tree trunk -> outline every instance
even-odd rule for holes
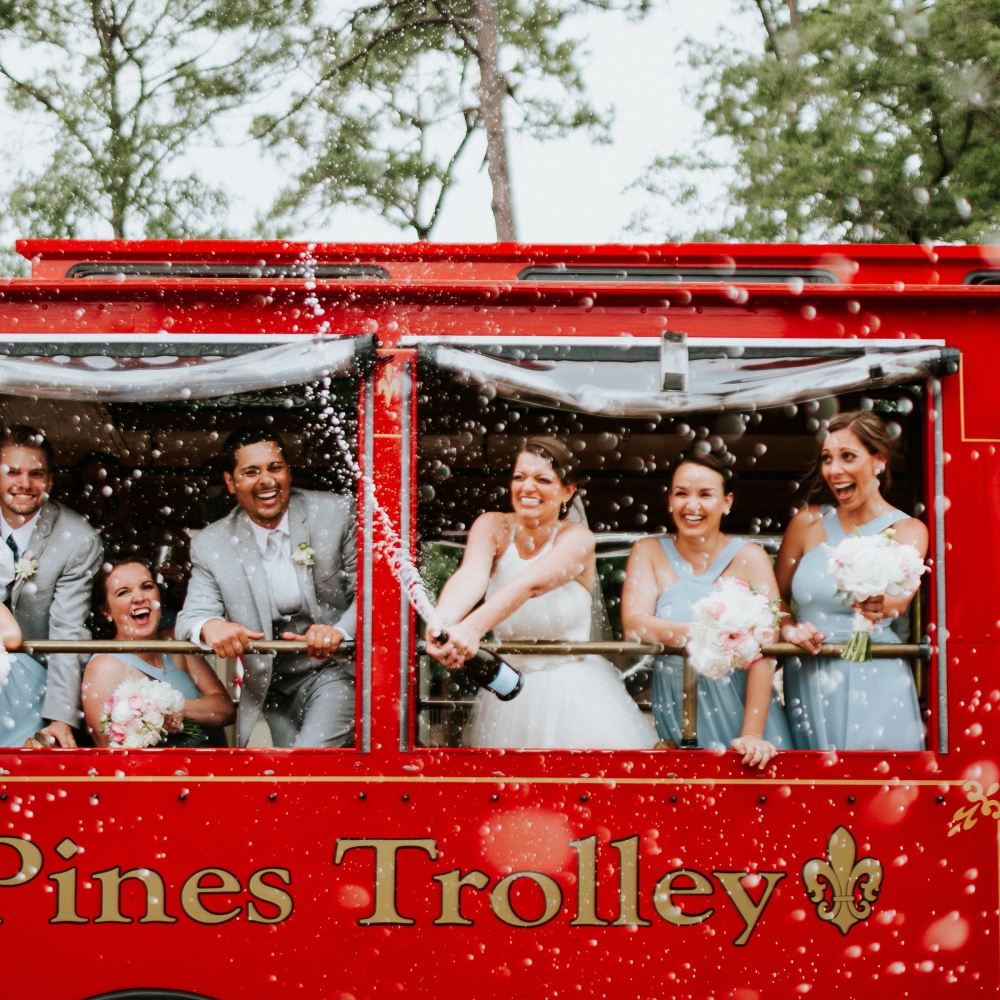
[[[475,0],[477,28],[477,53],[480,75],[480,98],[483,122],[487,139],[487,164],[493,192],[492,204],[497,236],[500,241],[516,241],[517,237],[514,223],[503,109],[505,90],[504,82],[498,70],[500,38],[496,0]]]

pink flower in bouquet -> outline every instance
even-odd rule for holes
[[[695,604],[688,648],[690,663],[704,676],[719,678],[736,668],[747,669],[761,658],[761,646],[773,641],[774,631],[780,616],[777,610],[777,602],[770,601],[744,581],[733,578],[724,578],[718,582],[718,591]]]

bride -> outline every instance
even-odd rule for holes
[[[462,563],[441,591],[437,610],[448,631],[448,642],[440,645],[428,629],[426,636],[428,653],[453,670],[475,655],[483,637],[492,630],[498,641],[538,640],[587,641],[591,636],[592,597],[597,581],[594,535],[582,524],[565,521],[576,488],[570,451],[555,438],[529,437],[516,459],[510,488],[513,513],[485,513],[473,523]],[[600,655],[562,656],[510,655],[510,663],[525,679],[519,696],[505,703],[483,689],[478,696],[464,743],[472,747],[543,748],[650,749],[656,742],[655,733],[627,692],[617,670]]]

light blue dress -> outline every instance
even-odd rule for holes
[[[731,741],[741,735],[744,714],[748,670],[736,669],[720,679],[701,676],[698,681],[698,747],[729,749]],[[693,618],[693,605],[713,592],[715,582],[746,542],[739,538],[733,538],[704,574],[696,575],[691,565],[677,553],[673,538],[661,538],[661,544],[678,577],[678,581],[658,597],[655,610],[656,617],[669,621],[690,622]],[[677,656],[657,657],[653,679],[652,708],[659,735],[680,745],[682,737],[683,659]],[[792,749],[792,743],[782,706],[773,692],[763,737],[779,749]]]
[[[916,751],[924,749],[923,727],[911,668],[904,660],[877,658],[865,663],[849,662],[837,657],[787,657],[784,672],[785,707],[796,749]],[[827,569],[828,553],[822,544],[805,553],[793,576],[792,591],[800,622],[810,622],[826,635],[827,642],[848,642],[853,631],[853,611],[837,593],[837,587]],[[835,507],[823,506],[823,521],[829,546],[836,547],[845,537]],[[862,536],[875,535],[909,516],[895,509],[860,527]],[[874,627],[872,643],[897,643],[901,641],[886,619]]]
[[[0,747],[23,747],[26,741],[44,726],[41,711],[47,685],[47,671],[40,663],[25,653],[11,653],[11,669],[8,679],[0,688]]]
[[[137,669],[154,680],[165,682],[181,693],[186,700],[196,700],[202,696],[190,675],[185,671],[177,668],[170,654],[162,654],[161,659],[165,666],[162,670],[153,666],[134,654],[118,653],[113,655],[118,659]],[[221,729],[196,724],[199,731],[197,735],[181,733],[173,733],[159,743],[158,747],[175,747],[226,746],[224,734]]]

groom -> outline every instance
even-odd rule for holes
[[[238,744],[244,747],[261,712],[265,714],[275,746],[338,747],[352,745],[355,708],[353,659],[335,655],[342,641],[353,639],[356,625],[356,526],[353,500],[336,494],[295,489],[281,438],[266,427],[249,427],[232,433],[223,446],[224,483],[239,505],[229,515],[196,534],[191,546],[192,573],[184,606],[176,621],[176,633],[211,649],[220,658],[242,657],[245,673],[238,717]],[[255,639],[276,638],[307,641],[309,654],[243,655]]]

